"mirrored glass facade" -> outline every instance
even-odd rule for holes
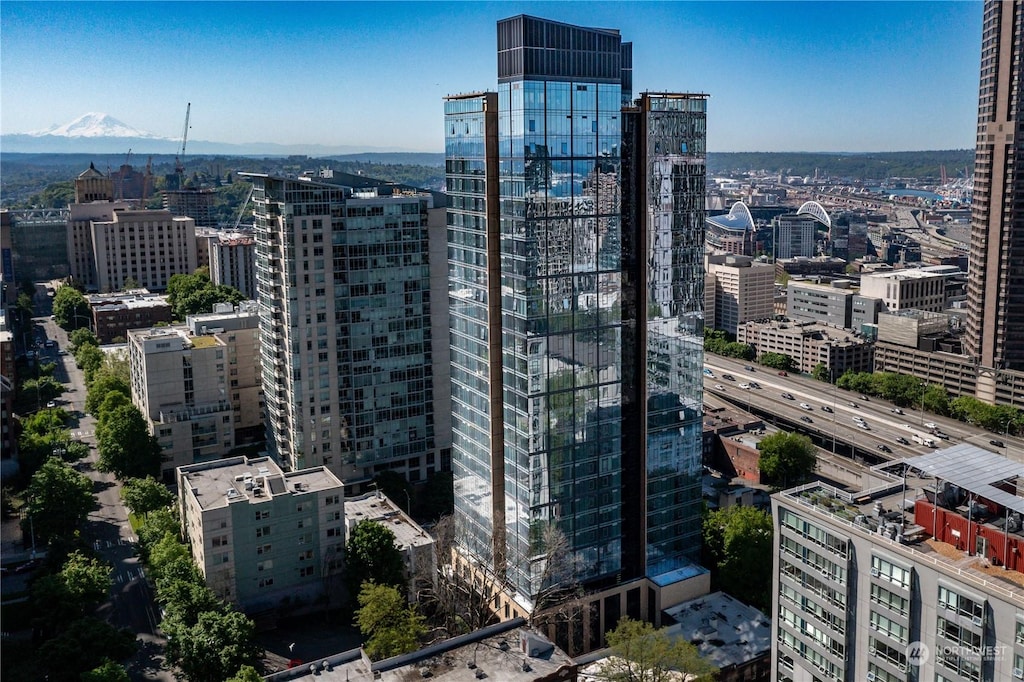
[[[453,395],[453,460],[456,519],[463,524],[462,549],[494,565],[527,608],[543,587],[545,551],[540,542],[544,529],[554,524],[568,539],[581,583],[598,585],[674,569],[699,552],[699,503],[704,211],[704,98],[642,100],[649,110],[629,129],[623,116],[633,116],[631,48],[614,30],[584,28],[522,16],[498,22],[499,82],[497,92],[447,98],[445,106]],[[627,137],[640,129],[652,139]]]

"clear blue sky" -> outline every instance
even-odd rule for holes
[[[523,12],[570,23],[619,29],[634,45],[634,90],[702,91],[709,93],[708,131],[710,151],[868,151],[967,148],[974,147],[982,9],[981,2],[531,2],[323,2],[319,3],[229,2],[22,2],[3,0],[0,11],[0,133],[20,133],[65,123],[87,112],[105,112],[136,128],[172,138],[180,137],[186,102],[192,102],[191,139],[238,143],[323,144],[443,151],[442,100],[444,95],[496,87],[495,21]]]

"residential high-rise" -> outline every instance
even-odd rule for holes
[[[611,590],[592,603],[594,617],[616,621],[620,613],[656,620],[664,589],[702,572],[689,562],[699,554],[700,453],[706,95],[646,93],[632,103],[632,44],[623,42],[617,30],[584,28],[522,15],[498,22],[498,91],[452,96],[445,101],[450,287],[453,460],[456,519],[462,526],[460,551],[509,586],[500,616],[512,617],[544,608],[542,593],[551,585],[544,528],[559,528],[578,567],[576,578],[595,590]],[[598,645],[602,631],[594,620],[585,649]]]
[[[435,435],[430,268],[428,260],[428,211],[433,203],[430,193],[368,188],[357,190],[328,181],[247,174],[253,181],[257,282],[260,318],[263,383],[268,423],[267,448],[285,469],[296,470],[325,465],[343,480],[350,495],[364,492],[375,474],[385,469],[396,470],[415,481],[442,467],[442,442]]]
[[[166,210],[135,210],[118,208],[116,203],[83,205],[103,210],[113,207],[112,216],[109,220],[89,219],[89,235],[91,239],[96,288],[101,292],[122,290],[132,280],[139,286],[153,290],[164,290],[174,274],[190,274],[196,270],[195,225],[192,218],[176,217]],[[72,223],[77,222],[73,205],[72,210]]]
[[[707,300],[713,297],[713,308],[705,311],[707,326],[726,331],[735,335],[739,326],[748,321],[774,317],[775,265],[754,260],[749,256],[720,253],[706,255],[708,280],[711,290],[705,292]]]
[[[1024,134],[1024,91],[1022,61],[1024,57],[1024,2],[986,0],[984,10],[974,190],[973,194],[968,292],[967,351],[984,368],[1024,371],[1024,301],[1024,173],[1021,145]],[[980,398],[994,393],[992,372],[983,372],[989,379],[977,389]]]

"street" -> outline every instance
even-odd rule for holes
[[[35,307],[40,316],[33,319],[35,335],[39,341],[55,340],[58,347],[48,348],[40,343],[39,362],[56,362],[54,377],[66,385],[66,391],[57,401],[58,406],[66,410],[72,418],[69,428],[72,439],[87,443],[90,447],[89,456],[75,467],[93,480],[97,507],[89,515],[82,535],[91,542],[98,555],[112,566],[112,587],[110,601],[100,607],[99,615],[115,626],[127,628],[136,634],[141,643],[140,652],[125,666],[133,680],[175,680],[173,673],[163,669],[163,650],[166,640],[157,631],[158,615],[149,586],[135,548],[135,538],[128,520],[128,513],[120,498],[120,485],[113,474],[98,471],[94,417],[85,413],[86,390],[84,376],[70,353],[61,355],[70,345],[67,333],[51,319],[51,301],[43,284],[37,284]]]

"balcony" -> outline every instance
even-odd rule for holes
[[[159,423],[166,424],[188,421],[197,416],[208,415],[232,411],[232,407],[230,401],[217,401],[219,402],[200,405],[183,407],[179,409],[174,409],[162,410],[159,415]]]

